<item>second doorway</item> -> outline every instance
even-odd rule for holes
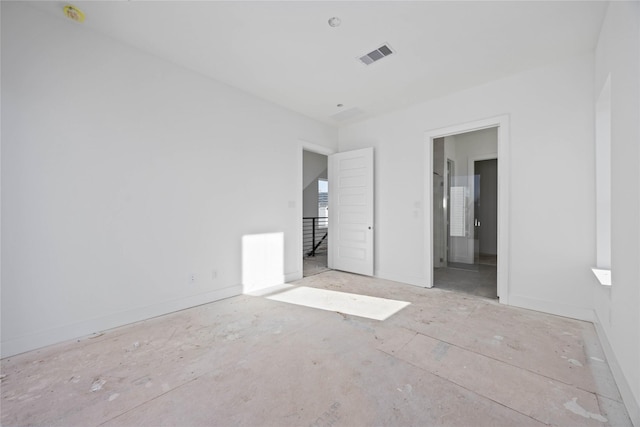
[[[498,181],[497,128],[490,128],[434,139],[433,144],[433,239],[433,271],[434,287],[462,292],[493,299],[498,298],[497,285],[497,223],[497,188]]]

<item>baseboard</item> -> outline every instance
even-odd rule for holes
[[[596,312],[593,313],[595,329],[605,354],[609,366],[630,418],[635,427],[640,427],[640,403],[634,396],[627,380],[622,371],[607,335]]]
[[[167,301],[148,306],[142,307],[97,318],[89,319],[72,324],[53,328],[2,342],[1,353],[2,358],[11,356],[65,341],[82,337],[98,332],[126,325],[135,322],[148,319],[219,300],[242,294],[242,285],[237,285],[213,291],[190,296],[175,300]]]
[[[555,315],[586,321],[593,322],[593,309],[589,308],[576,306],[543,300],[538,299],[525,296],[509,294],[508,299],[509,303],[508,305],[542,312]]]

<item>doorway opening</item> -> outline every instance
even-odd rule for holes
[[[433,251],[432,274],[434,287],[462,292],[493,299],[498,298],[497,276],[498,252],[498,127],[490,127],[483,129],[435,138],[432,145],[433,201]]]
[[[328,193],[329,189],[328,174],[328,156],[310,151],[303,150],[303,181],[302,185],[303,193],[302,243],[303,277],[314,275],[328,270],[328,238],[329,216]]]

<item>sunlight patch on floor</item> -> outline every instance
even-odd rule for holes
[[[297,287],[293,287],[273,293],[265,298],[267,299],[319,309],[338,312],[346,314],[378,320],[384,320],[411,304],[408,302],[388,299],[308,287],[303,286]]]

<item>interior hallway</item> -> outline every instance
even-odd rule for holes
[[[239,296],[126,326],[77,341],[67,342],[2,360],[2,425],[101,426],[217,425],[304,426],[418,425],[429,426],[631,426],[592,324],[502,305],[490,300],[437,289],[426,289],[360,276],[331,271],[297,281],[295,285],[409,301],[410,305],[383,321],[284,303],[256,296]]]

